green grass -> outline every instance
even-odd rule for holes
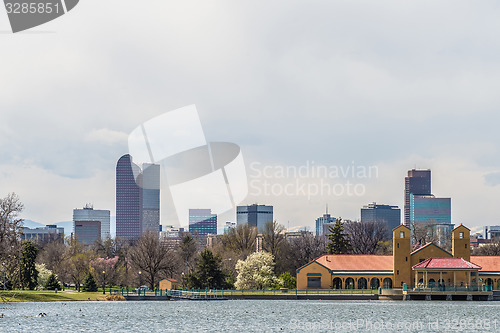
[[[0,302],[37,302],[60,301],[89,301],[104,300],[103,294],[98,292],[77,292],[73,290],[59,291],[56,293],[53,291],[40,291],[18,290],[12,291],[0,291]]]

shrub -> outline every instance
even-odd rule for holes
[[[46,288],[44,289],[50,290],[61,289],[61,287],[57,278],[55,274],[51,273],[49,276],[44,287]]]

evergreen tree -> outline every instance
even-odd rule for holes
[[[61,289],[59,282],[55,274],[52,273],[48,278],[48,279],[45,285],[45,289],[50,290]]]
[[[346,254],[349,249],[349,243],[345,234],[344,233],[344,226],[341,218],[336,220],[334,227],[329,227],[330,234],[326,235],[329,240],[326,249],[328,254]]]
[[[197,263],[195,271],[187,276],[187,283],[189,288],[202,289],[207,289],[211,288],[218,289],[226,288],[226,275],[222,272],[221,267],[221,259],[213,254],[210,250],[207,249],[201,252],[199,261]]]
[[[21,275],[21,281],[23,288],[27,288],[30,290],[34,290],[37,286],[38,275],[38,271],[36,270],[35,263],[38,252],[39,251],[37,247],[32,244],[29,240],[24,243],[23,249],[21,253],[20,263]]]
[[[98,289],[96,282],[94,278],[90,272],[88,272],[83,282],[82,290],[85,292],[96,292]]]

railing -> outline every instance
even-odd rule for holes
[[[473,285],[464,285],[466,286],[458,285],[454,286],[426,286],[428,287],[418,286],[414,288],[413,287],[413,291],[423,291],[438,292],[442,291],[443,292],[447,291],[454,292],[458,292],[467,291],[474,292],[489,291],[493,291],[493,286],[483,285],[485,286]]]

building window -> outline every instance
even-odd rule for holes
[[[308,280],[307,285],[308,288],[321,288],[321,277],[308,277],[307,280]]]
[[[467,249],[468,245],[467,242],[465,245],[465,249]]]
[[[406,263],[408,261],[408,257],[406,257]]]
[[[397,248],[399,248],[399,243],[397,243]]]
[[[464,238],[464,234],[465,233],[461,232],[459,234],[459,239],[463,239]]]
[[[400,234],[400,238],[404,238],[405,236],[405,235],[404,231],[401,231]]]
[[[399,275],[399,270],[397,270],[397,275]]]

